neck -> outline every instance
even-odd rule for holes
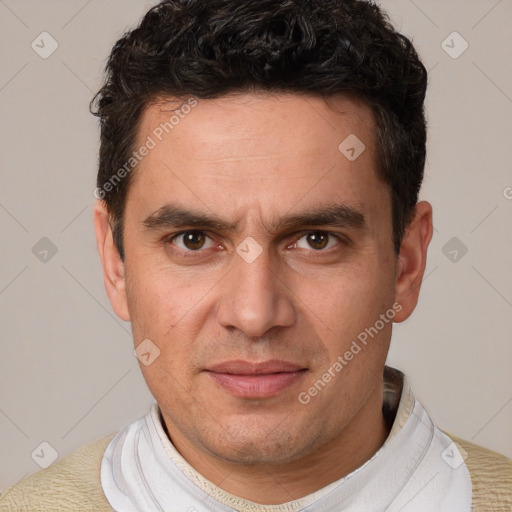
[[[171,439],[176,448],[192,467],[207,479],[227,492],[245,499],[266,505],[276,505],[304,497],[340,479],[354,471],[368,460],[381,448],[389,433],[382,411],[382,387],[378,386],[375,392],[346,427],[333,439],[312,453],[300,459],[286,464],[262,466],[249,466],[220,460],[190,443],[172,423],[164,418]]]

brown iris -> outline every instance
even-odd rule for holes
[[[312,232],[307,235],[307,241],[310,246],[314,249],[321,249],[325,248],[328,243],[329,236],[325,233],[319,232]]]
[[[204,245],[206,238],[204,234],[200,232],[191,231],[189,232],[183,233],[183,242],[185,246],[189,249],[194,250],[198,250]]]

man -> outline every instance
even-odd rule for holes
[[[432,232],[431,205],[418,199],[425,159],[426,134],[423,107],[427,74],[410,42],[392,28],[379,8],[364,0],[262,0],[258,2],[168,0],[149,10],[139,26],[116,43],[108,62],[106,82],[95,100],[101,123],[101,144],[94,219],[107,294],[117,315],[132,324],[135,349],[145,380],[156,401],[149,414],[120,431],[85,447],[6,491],[0,500],[1,510],[239,511],[429,511],[512,510],[512,464],[507,458],[440,431],[414,396],[403,373],[385,366],[393,323],[407,320],[416,306]]]

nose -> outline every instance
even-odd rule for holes
[[[273,266],[267,251],[263,250],[257,259],[249,263],[237,254],[233,255],[233,267],[221,283],[220,297],[217,312],[219,324],[226,328],[235,328],[241,331],[248,337],[261,337],[269,330],[275,327],[284,327],[293,325],[295,320],[296,312],[292,299],[293,295],[281,278],[277,275],[277,269]]]

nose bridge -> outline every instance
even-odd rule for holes
[[[267,248],[255,245],[254,241],[245,239],[237,249],[237,254],[233,255],[232,269],[223,281],[223,288],[218,309],[219,321],[224,327],[235,327],[242,331],[248,336],[256,337],[261,336],[272,327],[291,325],[295,315],[293,305],[286,293],[286,288],[277,276],[277,270],[273,265]]]
[[[261,248],[261,253],[253,259],[244,259],[244,257],[238,257],[234,258],[234,275],[238,278],[238,282],[253,293],[269,292],[269,299],[275,286],[275,272],[272,267],[272,263],[267,249]],[[250,247],[250,243],[244,242],[238,249],[238,254],[246,250],[248,254],[255,249]]]

